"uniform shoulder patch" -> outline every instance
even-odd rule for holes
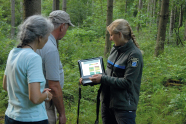
[[[131,67],[137,67],[138,65],[138,58],[131,58]]]

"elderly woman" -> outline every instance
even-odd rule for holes
[[[21,42],[17,47],[18,48],[13,48],[10,52],[8,57],[7,62],[5,73],[3,81],[3,87],[8,93],[9,100],[8,101],[8,107],[5,113],[5,124],[20,124],[24,123],[25,124],[29,123],[29,124],[33,123],[40,124],[48,124],[48,118],[46,113],[44,101],[49,101],[52,99],[52,95],[49,91],[51,89],[44,89],[46,81],[45,80],[42,69],[42,62],[41,58],[35,51],[39,49],[43,48],[48,39],[49,35],[53,29],[53,25],[47,19],[40,15],[35,15],[26,19],[26,20],[20,27],[19,38]]]
[[[114,45],[111,51],[107,62],[106,75],[99,75],[101,74],[94,75],[90,78],[93,82],[97,83],[101,83],[102,87],[101,93],[102,109],[102,116],[103,124],[135,124],[135,120],[137,107],[139,98],[139,94],[141,82],[143,64],[143,60],[142,55],[137,42],[133,33],[132,29],[127,21],[123,19],[117,19],[110,24],[107,28],[110,35],[110,40],[114,41]],[[80,78],[80,83],[82,80]]]

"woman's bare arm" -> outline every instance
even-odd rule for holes
[[[29,86],[29,100],[35,104],[38,104],[43,102],[47,97],[47,93],[48,93],[48,97],[50,101],[52,98],[52,94],[47,90],[42,93],[40,91],[40,83],[39,82],[35,82],[33,83],[29,83],[28,88]]]
[[[3,82],[3,88],[6,92],[7,90],[7,86],[6,75],[4,75]]]

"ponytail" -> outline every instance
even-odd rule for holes
[[[27,43],[22,42],[18,44],[17,47],[17,48],[21,48],[27,45]]]
[[[138,43],[137,42],[134,34],[133,33],[132,29],[130,25],[128,25],[131,32],[131,37],[133,41],[133,42],[136,46],[136,47],[140,48]]]

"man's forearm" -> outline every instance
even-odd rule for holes
[[[63,100],[63,95],[61,87],[59,81],[48,81],[49,85],[50,90],[51,88],[51,94],[52,92],[53,96],[52,100],[59,114],[59,116],[65,115],[65,110]]]
[[[63,115],[65,115],[65,111],[63,99],[63,94],[61,89],[61,94],[55,97],[54,96],[52,100],[60,116]]]

